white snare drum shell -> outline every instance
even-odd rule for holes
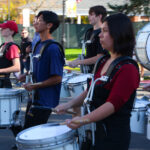
[[[21,95],[22,91],[18,89],[17,89],[4,88],[0,89],[0,126],[7,126],[12,124],[13,122],[13,113],[17,110],[19,110],[19,106],[21,98]]]
[[[147,111],[148,118],[147,121],[147,139],[149,139],[150,141],[150,107]]]
[[[68,84],[70,95],[73,97],[75,97],[79,95],[85,90],[86,90],[87,86],[87,78],[90,78],[91,76],[91,74],[82,74],[78,76],[76,76],[68,80]]]
[[[69,97],[70,97],[70,95],[67,83],[68,79],[67,77],[63,77],[61,87],[60,98]]]
[[[148,103],[149,105],[149,101],[136,99],[135,104],[131,113],[130,124],[131,132],[139,133],[143,134],[141,133],[145,133],[146,127],[146,117],[145,112],[146,114],[146,107]]]

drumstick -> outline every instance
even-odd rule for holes
[[[68,110],[64,111],[69,114],[71,114],[76,115],[78,113]],[[52,111],[56,113],[58,111],[56,109],[52,109]]]
[[[77,124],[84,123],[89,123],[91,121],[89,119],[85,119],[83,120],[76,120],[70,122]],[[61,122],[60,125],[66,125],[66,122]]]
[[[36,82],[38,83],[29,84],[32,86],[33,84],[33,86],[36,85],[40,85],[42,83],[40,82]]]

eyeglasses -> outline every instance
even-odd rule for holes
[[[23,32],[20,34],[27,34],[27,32]]]

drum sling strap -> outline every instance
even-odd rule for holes
[[[127,56],[123,56],[119,57],[112,62],[109,67],[107,71],[106,72],[105,76],[102,77],[102,81],[106,83],[105,84],[111,81],[111,80],[115,74],[121,67],[122,66],[125,64],[133,64],[138,70],[139,72],[139,68],[138,65],[131,57]],[[97,60],[97,61],[94,67],[94,75],[95,75],[101,63],[107,58],[109,58],[109,55],[105,55],[101,57]]]
[[[102,79],[102,86],[103,86],[111,81],[113,77],[120,68],[125,64],[132,64],[139,70],[137,63],[130,57],[126,56],[121,56],[123,57],[120,57],[114,60],[109,67],[105,75]],[[101,56],[97,61],[94,67],[94,75],[95,75],[99,67],[106,59],[110,57],[109,55],[103,55],[105,56]],[[84,149],[88,150],[92,150],[93,148],[91,144],[92,142],[91,143],[90,138],[88,139],[87,137],[86,142],[83,142],[81,147],[83,148],[80,150],[84,150]],[[86,82],[88,82],[88,87],[89,89],[89,84],[90,80]],[[94,107],[90,106],[92,109],[93,111],[93,108]],[[87,144],[88,146],[90,148],[87,148]],[[92,103],[90,102],[89,102],[90,104]]]
[[[11,73],[1,73],[0,76],[0,85],[1,89],[3,87],[8,87],[6,86],[11,87],[11,85],[10,81],[8,81],[10,74]],[[18,48],[19,50],[20,48],[17,44],[13,42],[10,42],[5,45],[4,44],[6,43],[2,43],[0,46],[1,49],[2,47],[3,55],[0,57],[5,58],[6,57],[6,53],[7,53],[9,49],[12,45],[16,45]],[[1,68],[2,66],[5,68],[6,67],[4,67],[5,66],[10,67],[6,65],[7,64],[9,64],[11,67],[11,62],[9,62],[9,60],[5,62],[6,61],[2,61],[5,59],[2,59],[1,64],[5,63],[5,64],[4,66],[2,65]]]
[[[61,54],[65,61],[65,56],[64,49],[61,44],[55,41],[49,40],[44,44],[42,46],[40,52],[40,57],[41,57],[45,49],[52,44],[55,44],[59,46],[59,51],[60,49]],[[35,52],[36,48],[41,41],[38,41],[35,46],[33,50],[33,54]]]
[[[65,55],[64,50],[61,44],[55,41],[49,40],[47,42],[43,44],[40,50],[40,54],[39,61],[42,56],[45,49],[52,44],[57,44],[59,47],[59,49],[64,60],[65,63]],[[33,55],[38,45],[41,41],[38,41],[34,47],[33,51]],[[36,89],[34,96],[35,94],[34,99],[38,99],[38,92]],[[33,82],[36,82],[34,77],[31,78],[33,78]]]
[[[3,56],[5,56],[10,47],[10,46],[15,45],[19,48],[17,49],[20,49],[19,45],[17,45],[17,44],[13,42],[11,42],[7,43],[4,47],[3,52]],[[6,43],[3,43],[0,45],[0,49],[4,44]]]

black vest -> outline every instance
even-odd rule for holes
[[[7,59],[6,56],[6,54],[9,49],[11,45],[17,45],[15,43],[11,42],[8,43],[4,46],[3,47],[4,43],[0,46],[0,48],[3,48],[3,51],[0,56],[0,69],[5,68],[11,67],[13,65],[12,61]],[[1,75],[5,75],[9,76],[11,74],[9,73],[1,73]]]
[[[107,81],[103,81],[102,84],[98,85],[95,85],[94,90],[93,96],[92,101],[93,99],[91,106],[95,109],[99,107],[100,106],[105,103],[109,95],[110,92],[111,91],[103,87],[108,83],[112,81],[111,80],[117,71],[125,64],[131,64],[135,65],[138,70],[138,66],[137,64],[132,58],[128,57],[120,57],[115,60],[114,60],[108,69],[106,73],[106,76],[108,76],[108,80]],[[134,91],[128,101],[122,107],[122,108],[110,116],[103,120],[97,122],[97,127],[102,123],[103,123],[109,128],[113,128],[115,124],[116,127],[116,124],[121,127],[121,125],[129,125],[131,110],[132,112],[133,103],[135,98],[136,92],[137,91]],[[99,67],[99,66],[101,63],[102,62],[110,56],[102,56],[98,61],[96,66],[95,67],[95,73]]]

